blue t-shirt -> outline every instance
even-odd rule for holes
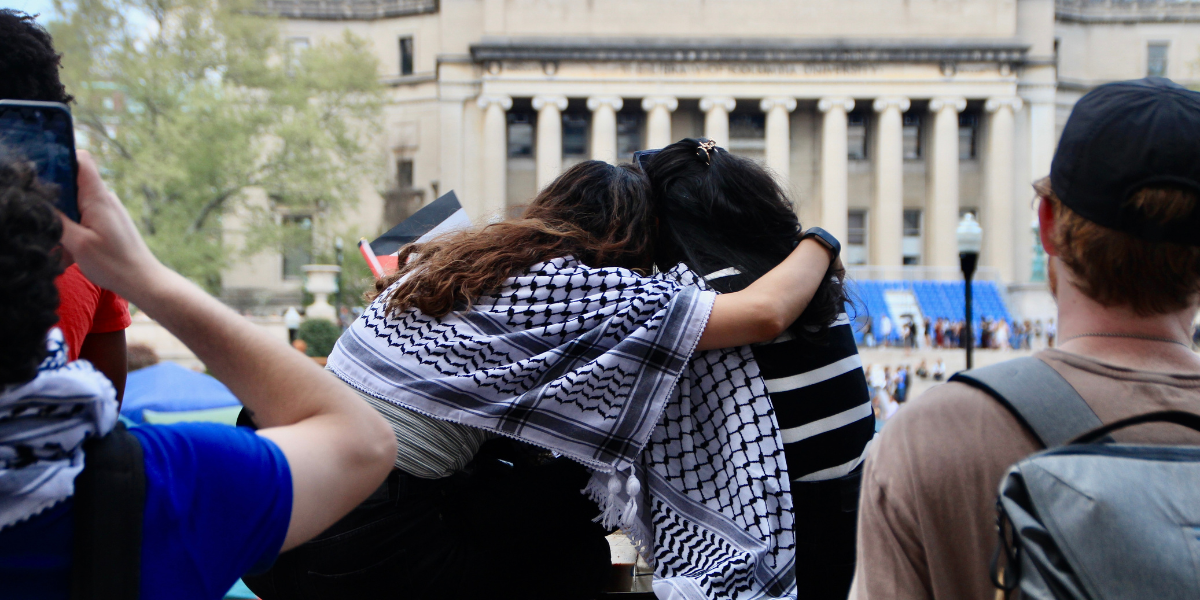
[[[131,428],[143,448],[146,479],[146,495],[141,552],[141,599],[208,600],[221,599],[241,575],[269,569],[282,546],[290,519],[292,504],[291,474],[285,457],[274,443],[248,430],[208,422]],[[69,596],[71,547],[73,534],[73,503],[69,500],[24,523],[0,531],[0,597],[26,600],[67,600]]]

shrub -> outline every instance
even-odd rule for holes
[[[331,321],[324,319],[308,319],[301,323],[296,337],[302,340],[307,344],[306,355],[316,357],[328,357],[341,334],[340,328]]]

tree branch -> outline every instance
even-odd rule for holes
[[[189,233],[196,233],[203,227],[207,219],[211,214],[219,209],[237,190],[230,190],[216,196],[211,199],[204,205],[191,224],[188,229]]]
[[[147,235],[154,235],[156,232],[153,216],[156,211],[155,206],[158,194],[146,184],[141,184],[141,190],[145,200],[146,208],[145,212],[142,216],[143,225]]]
[[[88,112],[81,114],[80,122],[88,127],[88,129],[97,133],[106,140],[106,142],[114,146],[124,159],[132,160],[132,156],[124,146],[109,134],[103,123],[99,121],[95,114]]]

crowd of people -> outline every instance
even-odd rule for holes
[[[1039,438],[990,391],[959,379],[910,399],[914,378],[945,379],[945,363],[863,367],[849,317],[839,241],[818,228],[802,229],[790,200],[771,172],[704,139],[686,139],[636,156],[634,165],[579,162],[542,189],[520,216],[401,249],[398,271],[379,280],[371,303],[340,338],[324,369],[249,323],[156,259],[88,153],[78,152],[79,223],[63,217],[29,162],[0,160],[0,551],[0,596],[20,598],[218,598],[240,577],[264,600],[362,597],[591,599],[602,593],[611,565],[605,534],[622,528],[653,567],[658,598],[992,598],[996,582],[987,570],[996,540],[996,486],[1010,465],[1040,449]],[[988,324],[980,336],[997,347],[1048,345],[1032,359],[1078,390],[1098,421],[1111,422],[1158,407],[1200,413],[1200,360],[1189,346],[1200,297],[1200,95],[1160,78],[1101,86],[1078,101],[1047,179],[1037,183],[1040,229],[1064,340],[1053,323]],[[119,332],[126,298],[176,336],[244,403],[238,428],[203,422],[125,428],[115,422],[127,360],[124,340],[80,357],[90,334]],[[50,37],[25,14],[0,9],[0,98],[68,102]],[[914,320],[901,324],[901,339],[940,345],[955,336],[953,323],[934,323],[919,333]],[[1118,439],[1160,443],[1196,442],[1195,431],[1152,428],[1117,434]],[[69,308],[84,300],[93,322],[89,335],[71,334]],[[1164,576],[1195,582],[1189,557]],[[1155,144],[1191,153],[1179,160],[1151,152]],[[70,267],[92,287],[61,284]],[[1042,580],[1031,575],[1014,583],[1035,593]],[[96,296],[117,315],[99,320]],[[894,333],[883,316],[879,337]]]
[[[941,382],[945,380],[947,373],[944,360],[939,356],[931,365],[923,358],[915,368],[909,364],[903,364],[896,366],[872,364],[866,366],[867,380],[871,390],[872,404],[876,421],[876,431],[881,430],[885,422],[894,415],[901,405],[907,401],[914,386],[915,380]]]
[[[920,321],[911,318],[903,319],[899,327],[894,327],[890,316],[882,315],[874,319],[865,317],[860,319],[863,344],[867,347],[902,347],[907,349],[924,348],[965,348],[965,320],[952,321],[945,318],[927,319]],[[1054,346],[1057,329],[1053,317],[1044,322],[1040,319],[1009,320],[984,317],[977,321],[972,333],[975,337],[974,347],[981,349],[1037,350]]]

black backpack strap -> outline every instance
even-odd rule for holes
[[[1034,357],[1024,357],[955,374],[950,380],[964,383],[985,391],[1001,402],[1047,448],[1061,445],[1083,433],[1100,427],[1103,423],[1073,387],[1054,369],[1046,363]]]
[[[74,535],[71,574],[71,600],[111,599],[137,600],[140,588],[140,556],[146,487],[142,448],[139,442],[121,423],[107,435],[84,443],[85,467],[75,480],[74,510]]]

